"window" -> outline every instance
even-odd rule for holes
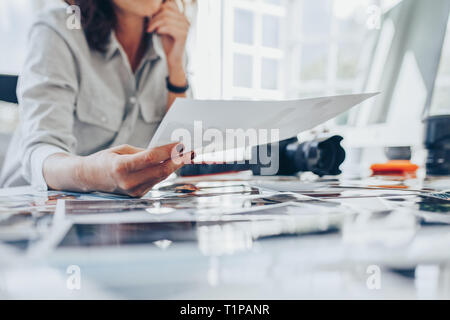
[[[241,54],[235,53],[233,57],[233,86],[243,88],[253,88],[253,56],[246,54]]]
[[[370,2],[363,0],[354,1],[348,0],[317,0],[311,1],[305,0],[293,1],[290,10],[292,23],[290,29],[296,32],[289,32],[288,46],[291,52],[290,63],[293,67],[287,91],[287,96],[292,98],[331,94],[351,93],[362,78],[365,68],[359,64],[366,33],[367,8]]]
[[[378,33],[367,28],[368,8],[373,4],[387,10],[400,0],[211,0],[199,0],[197,49],[193,56],[200,57],[194,69],[200,84],[197,93],[201,98],[286,99],[332,94],[343,94],[361,90],[367,70],[363,52],[368,32]],[[211,72],[220,84],[220,92],[215,90],[216,96],[211,95]],[[218,77],[216,65],[222,66]],[[220,47],[217,44],[216,38],[220,39]],[[208,77],[210,81],[201,81]],[[205,61],[209,61],[207,68]]]
[[[222,98],[231,99],[280,99],[301,98],[314,96],[351,93],[360,90],[367,70],[361,58],[367,32],[367,8],[373,3],[381,3],[375,0],[227,0],[222,2],[223,35],[222,62]],[[347,124],[348,114],[337,119],[338,124]]]
[[[286,0],[225,0],[223,4],[223,77],[222,81],[223,91],[223,98],[246,99],[279,99],[283,97],[282,68],[285,55],[282,31],[284,27],[286,11],[285,6]]]

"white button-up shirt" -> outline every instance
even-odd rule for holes
[[[147,35],[148,49],[137,70],[133,73],[126,55],[113,32],[105,54],[89,49],[83,30],[71,30],[66,25],[67,16],[65,7],[60,7],[40,14],[30,30],[28,51],[25,64],[19,80],[18,95],[21,114],[21,122],[13,137],[0,178],[0,187],[31,184],[41,189],[47,188],[42,171],[43,162],[50,155],[63,152],[79,155],[88,155],[103,149],[126,143],[139,147],[146,147],[157,128],[166,111],[168,95],[165,79],[168,74],[166,59],[159,36]]]

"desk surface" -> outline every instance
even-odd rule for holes
[[[86,194],[51,192],[36,192],[29,187],[0,190],[0,296],[6,298],[122,298],[153,299],[262,299],[358,298],[379,299],[404,298],[409,299],[450,298],[450,221],[449,180],[444,178],[414,179],[383,177],[352,180],[339,179],[301,180],[297,178],[258,178],[242,174],[192,179],[178,179],[164,183],[141,200],[134,200],[103,194]],[[67,283],[80,272],[80,290]]]

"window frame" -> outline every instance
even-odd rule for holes
[[[223,53],[222,98],[227,99],[284,99],[284,93],[283,91],[284,85],[283,77],[285,66],[284,34],[286,10],[285,4],[286,0],[280,0],[280,5],[268,3],[262,0],[227,0],[223,2]],[[237,43],[234,40],[234,9],[240,9],[249,11],[254,14],[253,35],[254,41],[252,45]],[[240,54],[252,56],[253,61],[252,84],[251,88],[236,87],[233,82],[234,76],[234,54]],[[263,46],[262,39],[263,26],[262,25],[263,15],[272,15],[280,18],[280,27],[279,33],[280,48],[273,48]],[[263,57],[278,61],[277,89],[262,89],[261,73]]]

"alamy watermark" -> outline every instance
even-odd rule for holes
[[[194,121],[193,130],[189,130],[185,128],[178,128],[173,130],[171,134],[171,141],[176,141],[180,142],[185,146],[186,150],[194,150],[198,152],[200,149],[202,154],[222,154],[222,158],[207,162],[208,164],[223,163],[231,163],[227,157],[230,153],[222,152],[225,150],[235,150],[234,155],[238,158],[237,150],[241,150],[247,155],[251,152],[253,147],[258,146],[257,153],[245,162],[245,160],[236,160],[232,163],[245,163],[253,165],[256,164],[261,165],[261,175],[272,175],[279,171],[279,149],[275,146],[268,146],[272,142],[277,142],[281,139],[279,129],[261,129],[248,128],[245,130],[241,128],[229,129],[225,129],[209,128],[205,130],[202,121]],[[174,149],[172,156],[173,162],[182,161],[177,155]]]
[[[68,290],[80,290],[81,288],[81,268],[77,265],[71,265],[67,267],[66,272],[68,276],[66,282],[66,286]]]
[[[366,27],[370,30],[379,30],[381,27],[381,22],[382,10],[380,6],[376,5],[371,5],[367,7],[366,13],[367,15],[366,23]],[[82,26],[81,23],[81,10],[79,6],[75,5],[71,5],[66,8],[66,13],[68,16],[66,20],[66,25],[69,30],[80,30]]]
[[[380,290],[381,288],[381,268],[377,265],[369,265],[366,270],[366,273],[370,276],[368,276],[366,281],[366,285],[369,290]]]
[[[81,25],[81,10],[79,6],[75,5],[67,6],[66,13],[68,16],[66,20],[66,27],[70,30],[80,30],[82,26]]]
[[[369,30],[378,30],[381,28],[381,24],[382,10],[380,6],[375,5],[372,5],[368,6],[366,11],[367,15],[366,26]]]

